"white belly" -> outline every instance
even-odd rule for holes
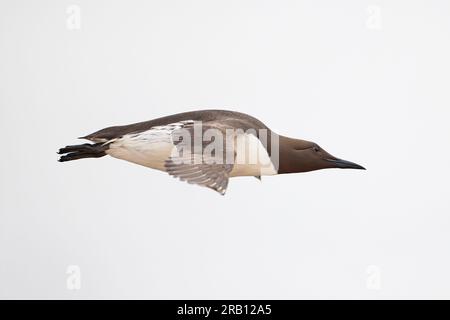
[[[162,129],[153,129],[141,133],[126,135],[110,144],[110,148],[105,152],[113,157],[155,169],[165,171],[164,163],[170,156],[175,146],[173,145],[170,131]]]
[[[134,134],[128,134],[112,142],[106,153],[113,157],[158,170],[165,171],[165,161],[172,155],[176,154],[176,148],[173,143],[172,138],[172,134],[173,128],[161,127],[157,127],[146,131]],[[234,165],[230,175],[231,177],[238,176],[252,176],[273,175],[277,173],[266,150],[258,138],[251,134],[241,134],[236,137],[235,144],[236,157],[234,160]]]

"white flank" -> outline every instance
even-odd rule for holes
[[[143,132],[132,134],[127,134],[111,143],[109,149],[105,152],[113,157],[124,160],[158,170],[165,171],[164,163],[170,156],[175,147],[173,143],[172,136],[173,131],[177,129],[182,128],[185,124],[192,123],[192,121],[182,121],[184,122],[175,123],[164,126],[157,126]]]
[[[147,131],[125,135],[112,141],[109,149],[105,152],[113,157],[158,170],[165,171],[165,162],[171,155],[176,154],[172,138],[173,131],[181,128],[185,125],[194,123],[189,120],[162,126],[154,127]],[[236,136],[235,141],[236,159],[230,176],[252,176],[273,175],[277,173],[265,148],[259,139],[252,134],[243,133]]]

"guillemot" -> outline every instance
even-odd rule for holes
[[[249,115],[239,112],[223,110],[199,110],[176,114],[147,121],[126,125],[109,127],[80,138],[94,142],[77,145],[72,145],[59,149],[58,154],[62,155],[58,161],[62,162],[86,158],[98,158],[107,155],[158,170],[164,171],[181,180],[213,189],[223,195],[226,191],[230,177],[243,176],[253,176],[261,179],[261,175],[270,175],[305,172],[328,168],[366,169],[355,163],[334,157],[314,142],[286,137],[275,133],[259,120]]]

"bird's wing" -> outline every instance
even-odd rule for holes
[[[228,186],[229,175],[233,168],[235,154],[232,148],[232,143],[227,144],[225,132],[225,128],[218,123],[211,122],[206,124],[202,124],[200,132],[195,132],[194,125],[190,123],[179,129],[174,131],[172,135],[174,143],[176,146],[176,153],[165,161],[165,167],[167,172],[171,175],[189,183],[207,187],[212,189],[224,195]],[[217,134],[214,138],[209,141],[202,141],[206,131],[210,129]],[[196,134],[201,134],[198,145],[195,145]],[[184,134],[188,133],[192,141],[187,141]],[[231,157],[233,161],[228,161]],[[187,130],[182,132],[180,130]]]
[[[216,191],[223,195],[225,194],[227,188],[229,177],[229,173],[231,172],[233,165],[229,164],[178,164],[172,157],[166,161],[165,165],[167,172],[171,175],[189,183],[207,187]]]

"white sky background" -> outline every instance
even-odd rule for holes
[[[185,1],[0,1],[0,133],[2,140],[0,163],[0,298],[450,298],[450,206],[449,202],[450,72],[450,3],[446,1]],[[56,150],[64,145],[77,143],[76,138],[107,126],[147,120],[170,114],[204,108],[226,108],[252,114],[280,134],[316,141],[332,154],[364,165],[369,170],[331,170],[272,177],[231,179],[226,197],[206,189],[181,183],[163,173],[107,157],[58,164]],[[71,285],[66,270],[73,264],[81,271],[81,288]],[[69,16],[67,8],[75,3],[81,10],[80,30]]]

